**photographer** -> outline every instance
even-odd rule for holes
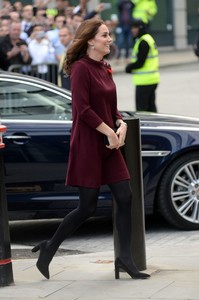
[[[8,70],[9,66],[16,64],[21,64],[23,65],[30,64],[32,60],[28,50],[28,46],[24,40],[20,39],[21,28],[21,24],[17,22],[12,22],[9,27],[9,34],[4,37],[0,44],[0,58],[1,56],[0,64],[0,68],[4,70]]]
[[[44,27],[40,24],[38,24],[34,26],[33,31],[31,35],[31,39],[28,45],[29,52],[32,58],[32,65],[36,65],[37,67],[37,76],[38,76],[43,79],[47,79],[49,71],[48,66],[48,64],[52,64],[57,62],[54,49],[51,44],[44,30]]]

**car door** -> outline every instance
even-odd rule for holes
[[[65,206],[63,201],[74,196],[73,189],[67,189],[64,184],[66,175],[71,127],[71,101],[70,96],[66,93],[62,92],[53,85],[46,85],[38,80],[26,80],[13,78],[7,78],[0,80],[0,111],[1,121],[7,128],[4,138],[5,147],[4,154],[5,175],[9,211],[27,211],[35,213],[45,213],[55,212]]]

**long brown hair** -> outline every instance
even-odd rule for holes
[[[88,46],[88,41],[95,37],[97,33],[99,28],[105,22],[102,20],[93,18],[93,19],[86,20],[81,23],[77,30],[73,41],[67,51],[66,56],[64,63],[64,69],[67,74],[70,75],[72,66],[75,62],[81,58],[86,54]]]

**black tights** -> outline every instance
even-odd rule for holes
[[[62,242],[82,225],[82,223],[90,217],[94,215],[96,210],[99,191],[99,189],[91,188],[79,187],[79,196],[80,198],[78,207],[68,214],[65,217],[52,238],[49,242],[49,246],[55,249],[55,251],[57,250],[59,246]]]
[[[80,199],[78,207],[75,209],[65,217],[52,238],[48,243],[48,245],[51,249],[54,254],[58,248],[63,241],[82,225],[83,222],[90,217],[93,216],[96,210],[99,191],[99,188],[90,188],[80,187],[79,189]],[[130,186],[129,180],[125,180],[118,183],[110,184],[109,186],[114,197],[116,206],[115,223],[119,238],[120,246],[120,256],[124,258],[126,257],[130,257],[131,247],[130,243],[131,239],[131,204],[132,194]]]
[[[123,258],[126,262],[126,259],[131,258],[131,243],[132,237],[131,239],[132,222],[131,209],[132,193],[129,181],[123,181],[116,184],[110,185],[110,188],[114,197],[115,221],[114,219],[115,225],[115,233],[118,237],[119,245],[119,253],[116,254],[121,258]]]

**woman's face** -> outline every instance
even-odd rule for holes
[[[92,40],[91,39],[91,44],[94,46],[95,52],[103,56],[104,56],[110,52],[110,46],[112,42],[112,40],[110,36],[109,31],[106,25],[104,24],[103,24],[99,27],[98,32]]]

